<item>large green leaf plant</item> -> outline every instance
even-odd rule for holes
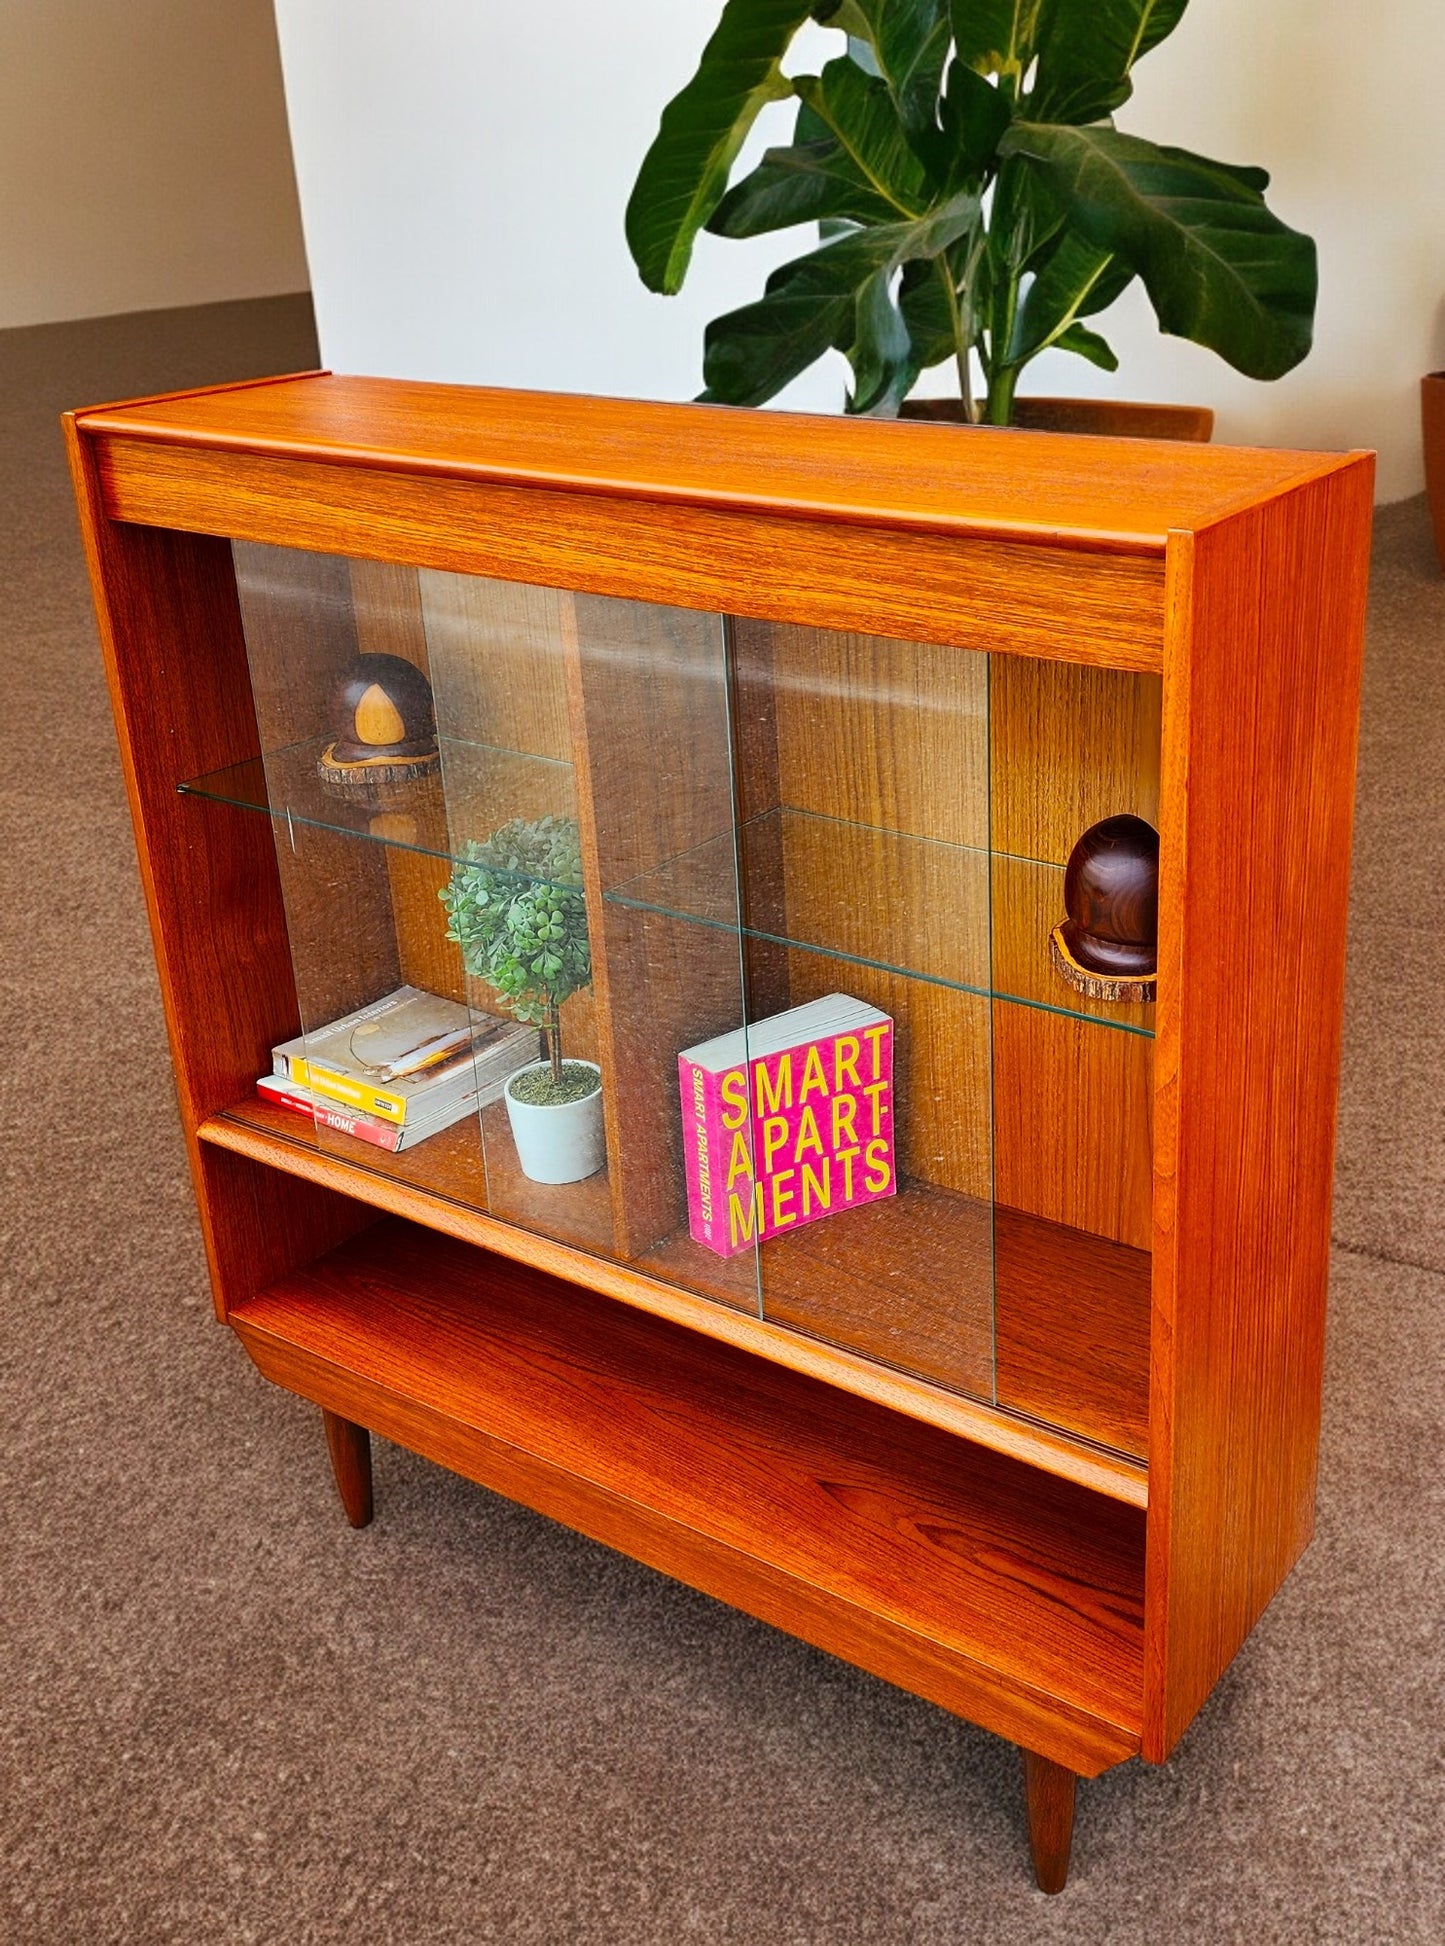
[[[968,417],[978,416],[970,360],[983,379],[982,417],[1007,425],[1021,372],[1046,349],[1066,350],[1113,371],[1118,358],[1090,320],[1139,277],[1164,330],[1210,348],[1246,376],[1272,380],[1298,364],[1310,347],[1317,278],[1314,243],[1276,218],[1263,201],[1268,175],[1121,133],[1111,116],[1130,96],[1133,65],[1177,26],[1188,0],[728,0],[695,75],[665,109],[627,206],[627,238],[645,284],[667,294],[681,288],[700,228],[735,239],[817,223],[821,243],[772,272],[761,298],[712,321],[705,335],[705,401],[759,406],[831,349],[844,353],[852,370],[849,412],[892,416],[925,369],[953,361]],[[791,145],[769,149],[755,168],[729,183],[744,140],[764,105],[792,97],[798,104]],[[811,21],[845,32],[848,50],[811,75],[782,73],[793,38]]]

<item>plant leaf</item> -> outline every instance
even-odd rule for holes
[[[1092,123],[1112,113],[1132,92],[1130,72],[1134,63],[1171,33],[1183,15],[1189,0],[1054,0],[1044,20],[1038,43],[1038,64],[1026,111],[1034,121],[1074,124]]]
[[[1015,122],[1003,139],[1003,150],[1029,158],[1068,212],[1070,226],[1099,247],[1115,253],[1142,277],[1163,330],[1211,348],[1247,376],[1270,380],[1293,368],[1309,351],[1317,286],[1316,250],[1311,239],[1289,228],[1270,212],[1246,173],[1179,149],[1165,148],[1102,127],[1076,128]]]
[[[1017,84],[1033,60],[1041,28],[1051,0],[951,0],[952,27],[958,59],[981,74],[996,73]]]
[[[939,259],[915,259],[904,265],[898,295],[898,309],[908,329],[912,345],[912,358],[920,371],[955,357],[952,315],[947,302],[938,268]]]
[[[763,105],[793,92],[779,65],[798,28],[819,8],[818,0],[727,0],[719,24],[705,47],[696,74],[663,110],[659,130],[643,161],[627,207],[625,222],[628,243],[644,283],[652,290],[671,294],[681,289],[696,235],[725,193],[729,170]]]
[[[1095,314],[1111,305],[1136,275],[1132,267],[1076,231],[1066,231],[1049,251],[1020,305],[1013,338],[1006,351],[1006,364],[1021,365],[1059,341],[1076,319]]]
[[[874,296],[862,288],[880,272],[887,280],[907,260],[935,257],[978,221],[978,196],[964,193],[922,219],[854,231],[801,258],[785,263],[769,277],[763,298],[712,321],[705,335],[703,402],[759,406],[831,348],[852,348],[858,335],[858,304]]]
[[[1107,372],[1117,371],[1119,364],[1118,357],[1103,336],[1080,323],[1075,322],[1053,339],[1052,348],[1077,354]]]
[[[949,188],[955,188],[993,163],[1001,139],[1011,120],[1011,107],[1004,93],[964,60],[956,57],[949,65],[946,85],[940,104],[941,146],[947,158],[944,176]]]
[[[858,171],[879,197],[892,206],[893,217],[916,218],[923,214],[932,198],[922,164],[908,143],[897,106],[885,82],[867,74],[850,58],[842,57],[827,64],[819,77],[798,76],[792,84],[801,101],[823,122]]]
[[[851,0],[848,12],[849,31],[864,34],[872,48],[880,74],[890,92],[906,132],[925,145],[918,152],[926,157],[928,138],[937,132],[937,102],[952,33],[949,0]],[[837,15],[828,19],[831,26],[840,25]]]
[[[729,191],[706,224],[710,232],[734,238],[749,237],[807,222],[846,219],[863,224],[894,221],[898,212],[874,190],[833,137],[819,141],[767,151],[758,166]]]
[[[858,292],[854,308],[854,328],[851,342],[837,346],[846,353],[854,376],[854,388],[844,407],[848,414],[858,416],[896,417],[899,407],[919,375],[911,334],[891,291],[892,272],[882,268],[864,281]]]

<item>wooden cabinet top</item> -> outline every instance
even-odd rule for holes
[[[1364,456],[1017,432],[398,381],[315,373],[95,410],[78,416],[82,431],[178,447],[337,463],[435,477],[567,489],[717,509],[759,508],[881,527],[1020,539],[1149,554],[1161,553],[1171,532],[1197,532],[1320,477],[1366,460]]]

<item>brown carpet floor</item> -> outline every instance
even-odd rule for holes
[[[1445,933],[1445,596],[1418,501],[1385,511],[1379,529],[1366,710],[1327,1411],[1318,1540],[1167,1767],[1125,1766],[1083,1791],[1070,1890],[1046,1902],[1028,1879],[1015,1753],[987,1735],[387,1446],[379,1446],[377,1524],[358,1537],[340,1521],[314,1412],[265,1384],[210,1317],[133,854],[54,416],[61,407],[314,362],[306,304],[291,300],[0,333],[0,678],[8,762],[1,764],[5,1228],[0,1270],[0,1940],[7,1946],[506,1943],[743,1946],[1004,1946],[1004,1942],[1437,1942],[1445,1937],[1441,1495],[1445,1249],[1441,940]]]

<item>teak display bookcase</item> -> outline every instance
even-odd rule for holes
[[[1076,1782],[1130,1757],[1165,1759],[1311,1536],[1372,459],[901,425],[306,375],[78,413],[67,426],[217,1306],[265,1375],[320,1406],[347,1516],[369,1520],[374,1431],[977,1722],[1023,1748],[1034,1865],[1046,1890],[1065,1880]],[[406,984],[488,1013],[498,997],[462,966],[439,895],[470,842],[539,817],[575,822],[593,982],[562,1009],[565,1051],[600,1068],[606,1161],[572,1184],[526,1175],[500,1099],[393,1153],[256,1096],[274,1049]],[[725,1256],[690,1231],[677,1056],[711,1037],[838,992],[887,1015],[895,1057],[879,1199],[837,1208],[801,1168]],[[1126,812],[1159,832],[1157,998],[1102,998],[1067,984],[1050,954],[1069,856],[1085,830]],[[370,794],[338,786],[325,758],[339,680],[358,654],[399,656],[430,682],[438,759]],[[864,1107],[842,1066],[823,1084],[843,1144]]]

